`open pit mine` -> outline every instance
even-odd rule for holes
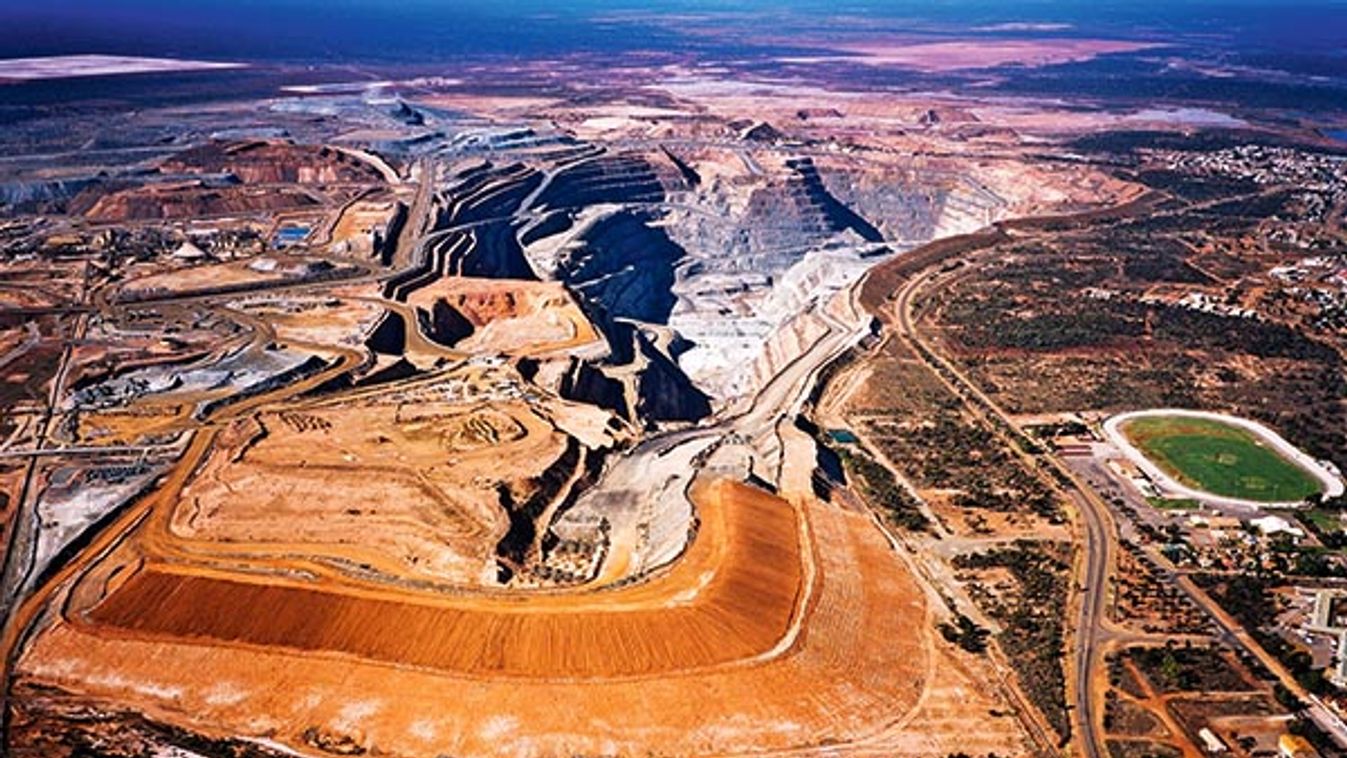
[[[857,295],[869,269],[922,244],[1015,217],[1085,209],[1128,201],[1135,189],[1076,164],[1041,165],[1002,132],[984,142],[932,128],[927,106],[854,98],[806,119],[795,96],[760,94],[750,104],[714,90],[687,89],[619,118],[620,102],[442,98],[424,91],[396,102],[353,94],[298,96],[269,102],[263,137],[196,129],[98,174],[45,175],[5,189],[15,219],[3,228],[12,255],[3,284],[4,445],[0,452],[11,558],[5,579],[8,754],[16,756],[529,756],[781,753],[932,754],[950,745],[911,740],[913,723],[941,723],[980,685],[940,663],[927,595],[877,519],[835,491],[806,417],[822,374],[878,328]],[[984,737],[993,747],[1025,740],[1012,717],[992,711]],[[957,141],[958,160],[938,157]]]

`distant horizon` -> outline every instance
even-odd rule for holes
[[[668,0],[653,2],[585,0],[558,12],[555,5],[537,0],[450,2],[411,0],[393,4],[362,0],[210,0],[188,4],[158,0],[123,0],[112,4],[90,0],[56,0],[0,8],[0,20],[10,32],[0,43],[0,58],[96,53],[222,60],[312,62],[427,62],[479,55],[533,56],[609,50],[718,48],[719,42],[691,35],[659,18],[693,14],[711,19],[742,14],[779,14],[784,21],[821,16],[873,18],[876,32],[1104,35],[1131,38],[1189,34],[1208,39],[1226,37],[1233,43],[1342,55],[1347,46],[1347,0],[1302,0],[1293,4],[1248,0],[1175,0],[1153,3],[1036,0],[1011,4],[974,0],[899,2],[740,0],[728,3],[705,0]]]

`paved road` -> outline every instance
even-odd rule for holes
[[[1103,695],[1093,686],[1102,665],[1101,638],[1106,620],[1109,575],[1115,538],[1107,507],[1092,490],[1079,484],[1070,470],[1052,456],[1041,455],[1042,462],[1059,470],[1073,486],[1065,488],[1080,515],[1082,527],[1080,597],[1071,668],[1076,740],[1081,752],[1089,758],[1102,758],[1108,754],[1103,746],[1101,708]],[[928,271],[907,281],[897,295],[893,306],[900,333],[918,348],[915,352],[943,379],[957,386],[971,410],[980,415],[995,416],[1007,429],[1018,430],[1007,414],[958,369],[923,340],[916,326],[913,311],[915,295],[938,278]],[[1011,444],[1031,470],[1039,468],[1039,462]],[[968,264],[952,276],[963,276],[974,267],[975,258],[967,258]]]
[[[1080,601],[1072,657],[1072,701],[1078,750],[1089,758],[1102,758],[1108,754],[1103,739],[1102,716],[1103,692],[1095,685],[1106,680],[1102,672],[1104,646],[1117,636],[1108,626],[1107,609],[1109,577],[1118,543],[1113,514],[1106,502],[1057,456],[1045,452],[1034,459],[1023,455],[1030,466],[1055,469],[1062,490],[1072,499],[1082,525]],[[1308,716],[1342,746],[1347,747],[1347,724],[1335,715],[1323,702],[1303,689],[1287,669],[1203,591],[1156,552],[1153,557],[1162,565],[1167,579],[1190,597],[1215,620],[1229,642],[1259,659],[1289,690],[1308,704]],[[916,353],[942,378],[958,385],[972,411],[997,417],[1009,430],[1019,431],[1007,415],[961,371],[921,338],[912,315],[914,295],[939,277],[929,270],[907,282],[896,296],[894,306],[900,331],[920,348]],[[949,277],[965,276],[976,267],[977,255],[965,258],[967,264]],[[1139,201],[1122,210],[1129,214],[1145,211],[1146,204]]]

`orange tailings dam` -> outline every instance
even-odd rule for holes
[[[40,635],[19,664],[22,686],[126,706],[219,737],[231,736],[304,751],[341,748],[395,756],[723,753],[814,748],[870,738],[914,708],[926,684],[925,604],[918,588],[871,519],[816,500],[789,502],[735,481],[719,480],[692,488],[700,520],[696,534],[680,560],[643,580],[617,587],[524,593],[499,591],[423,592],[326,574],[306,580],[276,578],[288,557],[231,556],[228,563],[210,565],[152,555],[135,532],[73,585],[62,617]]]
[[[666,573],[646,582],[594,593],[527,593],[444,597],[258,578],[253,580],[198,568],[149,563],[138,568],[87,614],[95,624],[122,630],[307,651],[345,653],[380,661],[472,675],[550,678],[596,678],[666,673],[740,661],[765,654],[787,634],[803,591],[800,537],[795,510],[786,503],[742,486],[725,484],[712,489],[699,536],[686,556]]]

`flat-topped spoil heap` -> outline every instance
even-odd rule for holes
[[[522,492],[532,491],[528,482],[564,455],[567,442],[544,421],[521,405],[490,409],[426,403],[390,417],[387,408],[377,406],[280,412],[234,422],[169,516],[173,548],[203,553],[249,553],[290,552],[312,558],[342,559],[385,574],[472,583],[492,564],[491,544],[505,529],[505,519],[490,489],[474,485],[473,478],[499,465],[502,455],[519,456],[515,472],[505,480]],[[457,465],[431,468],[447,457]],[[495,448],[483,442],[491,438],[500,441]],[[396,454],[381,450],[397,446]]]
[[[180,152],[161,163],[159,171],[166,174],[205,175],[226,174],[245,184],[275,184],[288,183],[311,184],[379,184],[387,179],[375,161],[367,156],[323,145],[306,145],[277,140],[235,142],[212,141]]]
[[[701,534],[682,561],[658,580],[580,596],[563,594],[471,595],[464,597],[423,596],[271,578],[251,579],[198,568],[149,562],[139,568],[87,614],[94,623],[134,631],[310,651],[347,653],[382,661],[468,674],[561,678],[601,678],[693,669],[762,655],[787,633],[802,588],[799,534],[793,509],[783,502],[752,491],[742,491],[729,509],[718,496],[704,515]]]
[[[212,735],[250,738],[307,752],[321,745],[345,744],[385,755],[525,755],[737,752],[755,748],[811,748],[875,735],[915,705],[925,684],[924,602],[918,589],[871,520],[816,501],[795,505],[747,486],[723,480],[692,488],[701,522],[694,540],[678,563],[637,583],[596,591],[434,593],[372,585],[328,574],[310,580],[263,578],[246,571],[181,563],[139,553],[135,536],[75,584],[64,617],[42,634],[20,662],[20,687],[42,687],[53,709],[68,692],[96,702],[132,704],[142,713]]]

